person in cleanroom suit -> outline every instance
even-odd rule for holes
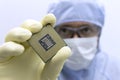
[[[118,62],[119,61],[112,57],[110,57],[105,53],[100,50],[99,43],[100,36],[101,30],[104,24],[104,12],[102,7],[95,3],[97,1],[89,0],[72,0],[65,2],[61,0],[58,4],[54,4],[50,9],[49,12],[54,14],[55,15],[50,14],[46,15],[41,21],[29,20],[26,21],[21,24],[20,27],[17,27],[9,31],[5,39],[6,42],[1,45],[0,48],[0,80],[58,80],[109,80],[120,80],[119,73],[120,75],[120,67]],[[61,48],[51,60],[46,63],[44,63],[41,59],[31,47],[27,42],[31,37],[34,33],[40,32],[44,25],[49,24],[54,25],[54,22],[55,24],[55,28],[56,30],[65,41],[68,45]],[[57,20],[55,23],[55,16]],[[72,55],[71,53],[70,55],[71,51],[72,49]]]
[[[65,41],[71,49],[72,50],[72,54],[67,60],[65,63],[61,73],[58,79],[59,80],[120,80],[120,65],[119,60],[118,60],[113,57],[108,56],[108,54],[107,54],[102,51],[101,51],[99,42],[101,34],[102,29],[104,25],[105,15],[104,9],[104,5],[96,0],[61,0],[57,2],[50,5],[50,7],[48,11],[48,13],[53,13],[56,17],[57,21],[55,25],[55,29],[59,34]]]

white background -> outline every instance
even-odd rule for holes
[[[54,0],[0,0],[0,45],[4,42],[4,38],[6,34],[11,28],[19,26],[21,23],[27,19],[31,19],[40,20],[46,13],[48,6],[48,4],[52,1]],[[120,8],[119,10],[120,5],[120,1],[118,0],[101,0],[104,2],[106,10],[106,17],[105,24],[101,38],[101,45],[102,49],[108,53],[113,55],[117,55],[120,54],[120,29],[119,31],[120,27]]]

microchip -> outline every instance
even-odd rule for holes
[[[36,33],[34,33],[30,39],[29,38],[28,42],[33,49],[38,55],[45,63],[50,60],[52,59],[52,56],[53,58],[56,54],[62,47],[66,46],[66,43],[64,41],[58,34],[51,25],[48,25],[44,26],[40,32]]]
[[[39,42],[41,45],[46,51],[53,47],[56,43],[55,42],[49,34],[46,34],[44,37],[39,40]]]

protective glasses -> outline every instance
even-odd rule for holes
[[[77,35],[79,37],[91,37],[99,34],[100,30],[100,27],[92,26],[87,26],[73,27],[68,27],[62,26],[64,27],[56,27],[55,29],[59,34],[62,38],[71,38],[75,36],[73,35]]]

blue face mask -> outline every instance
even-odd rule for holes
[[[67,60],[65,64],[65,66],[66,66],[71,69],[74,70],[78,70],[87,68],[93,59],[97,51],[97,39],[99,38],[95,37],[90,37],[92,38],[78,38],[64,39],[64,40],[71,49],[72,50],[72,54]]]

